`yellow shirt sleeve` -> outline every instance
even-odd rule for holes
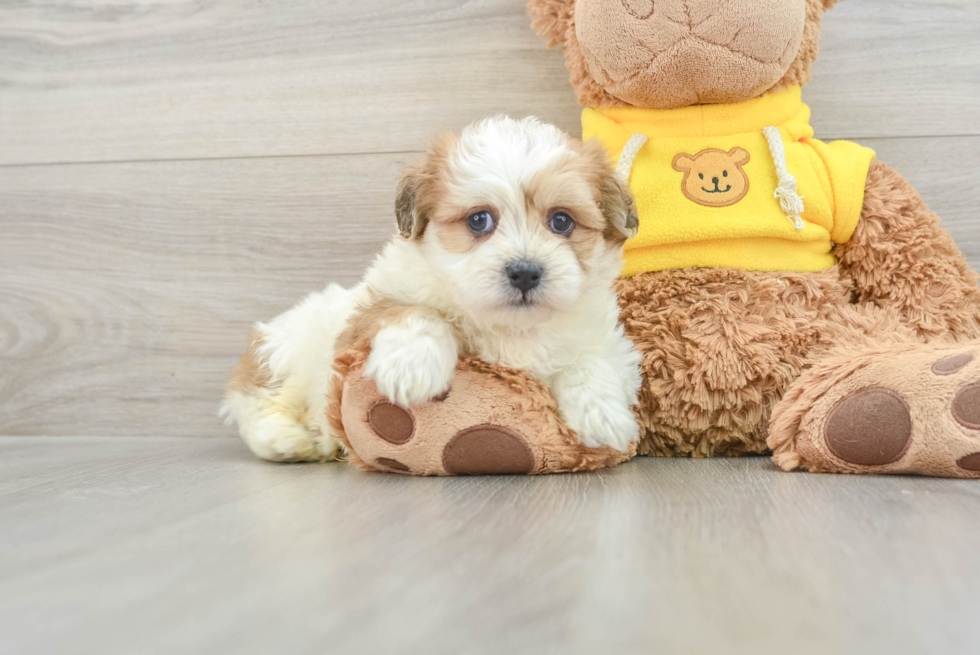
[[[876,155],[873,150],[848,141],[837,141],[826,143],[816,139],[806,139],[805,144],[813,148],[823,169],[818,176],[824,184],[830,184],[826,191],[828,198],[832,200],[834,222],[831,237],[835,243],[846,243],[852,236],[862,212],[866,183],[870,166]]]

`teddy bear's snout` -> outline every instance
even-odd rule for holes
[[[806,19],[806,0],[758,0],[720,3],[715,0],[634,0],[578,0],[575,4],[575,36],[590,74],[605,92],[626,103],[644,108],[667,109],[705,103],[716,104],[745,100],[774,85],[787,73],[803,41]]]

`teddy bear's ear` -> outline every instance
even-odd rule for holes
[[[672,164],[673,169],[680,172],[688,172],[693,168],[694,162],[694,157],[686,153],[680,153],[673,159]]]
[[[744,149],[739,147],[730,150],[728,154],[733,162],[738,165],[743,165],[750,161],[750,153]]]
[[[424,175],[424,165],[410,165],[404,169],[397,190],[395,205],[395,211],[398,227],[402,237],[407,239],[420,238],[424,230],[426,220],[420,216],[417,202]]]
[[[527,11],[532,19],[532,28],[539,34],[547,38],[549,47],[566,44],[567,34],[573,23],[573,19],[575,0],[528,0]]]

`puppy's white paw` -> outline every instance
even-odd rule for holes
[[[575,431],[581,444],[590,447],[609,447],[624,452],[628,450],[630,444],[638,439],[639,427],[627,399],[613,379],[607,380],[600,374],[587,383],[583,379],[570,384],[567,379],[552,389],[558,401],[561,415],[570,428]]]
[[[406,326],[391,326],[380,331],[372,343],[372,349],[364,370],[365,376],[374,381],[380,393],[396,404],[406,406],[424,403],[448,391],[456,368],[458,354],[455,341],[449,333],[434,336],[410,324]]]
[[[630,444],[637,440],[639,435],[639,427],[633,413],[625,403],[613,402],[603,404],[591,400],[565,406],[560,409],[566,422],[576,433],[581,444],[592,448],[607,447],[624,452],[628,450]]]

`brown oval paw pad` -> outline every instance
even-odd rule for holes
[[[397,445],[404,444],[411,440],[414,435],[414,418],[410,412],[385,400],[381,400],[374,404],[368,412],[368,420],[374,432],[384,440]]]
[[[448,473],[458,475],[500,474],[529,474],[534,466],[534,456],[526,441],[518,434],[506,428],[490,425],[482,425],[465,429],[457,433],[446,445],[443,452],[443,466]]]
[[[405,472],[409,472],[411,468],[399,461],[394,459],[381,457],[375,460],[377,464],[395,470]]]
[[[909,407],[902,397],[894,391],[881,388],[866,388],[851,394],[840,401],[829,417],[824,434],[827,446],[834,456],[853,464],[868,466],[891,464],[903,456],[911,442],[912,425]]]
[[[974,357],[973,353],[960,353],[943,358],[934,363],[931,370],[936,375],[943,376],[955,374],[961,370],[973,361]]]
[[[974,471],[980,471],[980,453],[974,453],[961,458],[957,461],[957,465],[965,470]]]
[[[952,404],[952,412],[953,416],[958,423],[970,429],[980,429],[980,383],[975,383],[960,390],[956,395]]]

